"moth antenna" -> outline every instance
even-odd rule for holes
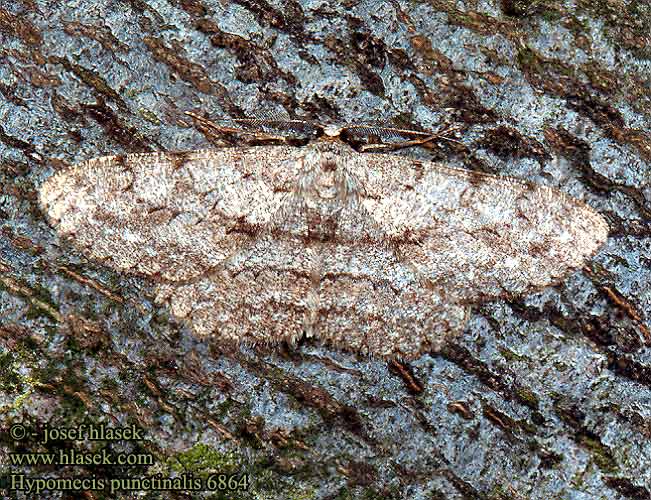
[[[189,111],[184,113],[191,117],[195,123],[202,127],[206,128],[218,134],[233,133],[249,135],[254,136],[254,139],[266,141],[279,141],[283,142],[287,139],[282,136],[274,135],[265,133],[258,130],[250,130],[240,127],[231,127],[218,124],[210,120],[195,113]],[[246,119],[227,119],[222,121],[228,121],[236,123],[250,121]]]
[[[342,131],[351,134],[370,137],[371,136],[377,136],[378,138],[389,139],[403,139],[405,136],[410,137],[430,137],[430,133],[406,129],[379,126],[377,125],[352,125],[350,126],[343,127]]]
[[[374,135],[384,135],[384,138],[389,137],[396,137],[401,138],[410,136],[415,138],[408,140],[403,140],[402,142],[390,143],[364,144],[358,149],[363,152],[370,151],[387,151],[423,145],[436,140],[444,140],[462,145],[463,143],[451,137],[455,133],[462,128],[458,125],[447,125],[436,131],[429,133],[404,129],[380,127],[364,127],[359,129],[365,132],[378,132]]]
[[[283,108],[279,110],[266,110],[264,109],[259,112],[253,117],[261,120],[282,122],[283,121],[287,122],[292,120],[288,112]]]
[[[290,144],[292,140],[302,139],[306,142],[323,134],[323,127],[307,120],[290,119],[282,117],[264,118],[221,118],[217,121],[225,124],[216,123],[192,112],[185,112],[201,125],[219,133],[230,133],[252,135],[256,140],[267,141],[278,141]]]

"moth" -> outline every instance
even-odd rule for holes
[[[154,153],[107,156],[85,161],[50,177],[40,188],[40,204],[53,227],[85,255],[121,272],[147,277],[155,283],[155,300],[187,323],[195,335],[219,342],[273,345],[313,337],[332,347],[378,357],[410,359],[441,348],[445,340],[462,332],[472,304],[524,294],[557,283],[592,257],[608,237],[608,224],[594,209],[558,190],[518,179],[475,172],[380,152],[387,144],[359,146],[360,139],[391,134],[405,138],[403,146],[419,145],[437,138],[437,134],[359,126],[330,127],[308,122],[287,122],[286,129],[302,132],[302,139],[267,133],[270,120],[236,120],[236,128],[219,127],[193,115],[202,126],[229,132],[254,130],[258,141],[282,143],[174,153]]]

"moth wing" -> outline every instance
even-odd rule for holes
[[[283,146],[269,146],[243,149],[209,150],[175,154],[153,153],[103,157],[80,163],[49,178],[40,189],[40,202],[52,224],[90,257],[105,262],[117,270],[158,277],[167,281],[190,280],[219,265],[254,239],[256,234],[269,223],[291,187],[291,181],[299,167],[296,161],[297,149]]]
[[[511,178],[446,167],[436,163],[415,161],[399,157],[375,154],[373,158],[373,170],[357,168],[356,174],[364,177],[365,194],[363,205],[377,224],[382,225],[389,239],[393,241],[401,260],[415,270],[433,286],[446,292],[450,300],[466,303],[478,300],[510,296],[541,288],[557,282],[570,271],[579,267],[597,251],[607,238],[608,226],[603,217],[585,204],[556,189]]]
[[[293,344],[306,334],[336,348],[386,358],[414,359],[424,352],[439,351],[445,340],[462,332],[467,316],[467,306],[448,302],[440,291],[423,287],[410,271],[397,261],[391,249],[378,244],[315,246],[311,247],[293,238],[276,239],[273,234],[263,236],[224,267],[189,283],[162,283],[157,288],[157,302],[166,304],[174,316],[187,322],[198,337],[208,337],[219,344],[245,343],[255,345],[277,344],[283,341]],[[320,268],[322,275],[317,287],[314,282],[314,271]]]
[[[389,248],[361,248],[359,252],[344,251],[350,256],[351,272],[326,275],[321,281],[318,298],[318,323],[315,328],[315,335],[329,344],[351,351],[387,358],[413,359],[425,352],[438,352],[447,339],[454,337],[462,332],[467,319],[467,307],[450,301],[441,290],[425,286],[414,274],[397,260]],[[375,272],[376,263],[383,268]]]

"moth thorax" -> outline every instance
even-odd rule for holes
[[[320,162],[320,169],[315,172],[316,174],[313,181],[313,189],[314,193],[320,200],[327,201],[341,200],[345,199],[347,188],[342,170],[338,169],[335,159],[325,158]]]
[[[299,183],[299,190],[305,202],[307,207],[328,213],[333,211],[345,204],[350,196],[351,185],[347,177],[345,169],[340,165],[340,161],[337,156],[333,154],[322,153],[305,158],[305,169]]]

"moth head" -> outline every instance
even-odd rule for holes
[[[303,158],[304,168],[301,185],[304,195],[315,202],[324,203],[347,199],[350,190],[347,173],[344,163],[346,156],[341,154],[337,144],[327,144],[312,150]]]

